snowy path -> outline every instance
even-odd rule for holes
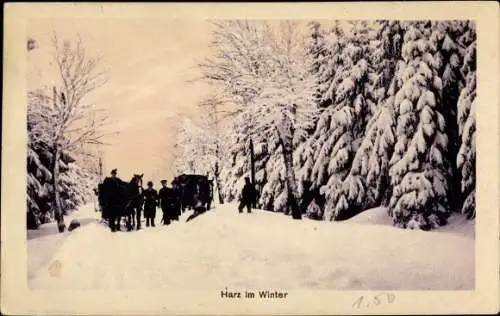
[[[298,289],[377,290],[451,290],[472,289],[474,285],[474,239],[469,236],[447,232],[429,232],[401,230],[387,225],[319,222],[307,220],[295,221],[283,215],[264,211],[256,211],[251,214],[237,214],[235,205],[229,204],[203,214],[188,223],[184,222],[190,212],[185,213],[179,222],[167,227],[146,228],[140,231],[111,233],[106,227],[94,222],[72,233],[48,266],[42,269],[35,278],[30,280],[30,287],[36,289],[112,289],[123,290],[178,289],[264,288]]]
[[[30,279],[35,276],[38,270],[49,263],[53,255],[57,253],[66,240],[72,233],[67,231],[61,234],[58,231],[56,222],[51,222],[40,226],[37,230],[27,230],[28,266],[28,278]],[[101,213],[95,213],[93,204],[88,204],[83,206],[77,211],[73,212],[67,216],[63,216],[67,227],[68,227],[72,219],[78,219],[82,227],[90,223],[94,223],[100,219]]]

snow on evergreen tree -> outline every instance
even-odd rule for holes
[[[261,171],[266,177],[263,182],[264,184],[258,203],[265,209],[277,212],[281,212],[288,214],[289,210],[287,207],[287,197],[285,165],[282,156],[282,150],[276,136],[273,141],[268,141],[269,151],[269,157],[264,169]]]
[[[389,96],[393,93],[390,89],[394,77],[396,64],[401,55],[402,30],[398,21],[387,21],[377,21],[376,36],[370,42],[371,49],[370,64],[373,71],[369,74],[369,78],[365,88],[367,97],[371,102],[372,108],[370,112],[376,113],[367,124],[361,144],[355,154],[349,174],[343,182],[336,195],[339,204],[335,211],[334,217],[338,219],[349,217],[354,215],[360,211],[380,205],[389,188],[388,179],[388,166],[394,144],[395,123],[394,114],[391,104],[392,100]]]
[[[228,144],[226,159],[224,163],[224,167],[221,172],[221,179],[223,183],[223,192],[224,198],[228,201],[238,200],[242,189],[245,183],[244,178],[250,176],[250,156],[249,147],[250,135],[246,132],[245,121],[248,115],[242,115],[235,118],[232,125],[225,138]],[[269,158],[271,153],[268,149],[267,140],[260,138],[253,139],[254,143],[256,188],[259,197],[263,188],[267,180],[267,174],[265,167]],[[260,204],[258,206],[268,210],[268,208]]]
[[[335,95],[334,94],[337,87],[342,80],[341,73],[345,63],[344,56],[342,53],[348,43],[345,31],[338,21],[336,21],[333,27],[325,32],[324,38],[325,54],[323,58],[316,61],[316,62],[320,63],[318,74],[319,88],[320,98],[319,103],[320,107],[330,107],[334,102]]]
[[[306,36],[305,45],[306,53],[311,59],[310,67],[309,71],[318,76],[315,76],[316,81],[315,85],[317,90],[316,99],[319,101],[321,97],[324,92],[321,89],[320,71],[324,73],[324,64],[328,61],[329,53],[326,43],[328,33],[321,27],[321,24],[315,21],[312,21],[308,23],[309,30],[308,28],[309,33]],[[331,73],[328,74],[331,76]]]
[[[50,196],[47,191],[45,184],[50,183],[52,176],[48,168],[43,163],[38,152],[34,149],[32,144],[28,143],[27,174],[27,223],[28,229],[35,229],[42,223],[46,222],[46,214],[50,209]]]
[[[322,113],[310,142],[314,152],[305,163],[305,170],[311,170],[310,179],[315,187],[321,187],[320,194],[324,195],[326,200],[324,217],[329,220],[334,219],[339,210],[346,202],[338,195],[343,181],[349,170],[352,159],[362,136],[367,122],[376,105],[371,98],[370,92],[374,83],[372,62],[369,58],[372,54],[371,40],[374,36],[365,21],[351,23],[352,28],[342,35],[338,37],[333,48],[340,48],[340,52],[332,55],[334,62],[337,66],[329,88],[322,100],[331,100],[331,104]],[[302,179],[304,179],[304,171],[303,170]],[[345,41],[339,45],[339,41]]]
[[[98,178],[83,168],[68,155],[63,161],[61,165],[60,187],[60,194],[62,201],[63,208],[65,212],[76,210],[79,206],[91,201],[93,189]]]
[[[353,161],[352,167],[348,176],[344,181],[339,195],[342,200],[343,205],[337,211],[336,218],[342,218],[349,217],[362,210],[374,207],[388,202],[384,199],[390,189],[388,181],[388,172],[389,162],[394,147],[395,137],[394,133],[395,127],[394,110],[390,104],[391,98],[387,100],[388,104],[382,105],[372,119],[368,124],[366,133]]]
[[[446,124],[446,133],[449,137],[446,160],[450,162],[451,172],[448,179],[449,194],[448,199],[451,210],[454,211],[459,210],[460,194],[455,193],[460,191],[460,176],[458,171],[454,162],[458,153],[460,145],[460,137],[458,132],[457,119],[457,104],[460,92],[466,82],[460,70],[462,66],[466,46],[469,45],[467,35],[464,39],[464,34],[468,32],[469,24],[467,21],[437,21],[432,23],[433,32],[431,38],[432,43],[436,48],[436,52],[434,56],[438,64],[437,71],[439,76],[442,80],[441,112],[445,118]]]
[[[460,175],[461,182],[462,212],[468,218],[475,218],[476,213],[475,198],[476,170],[476,157],[475,134],[476,130],[475,113],[476,83],[476,52],[475,29],[474,22],[469,22],[469,28],[462,38],[462,43],[467,46],[465,53],[464,61],[461,70],[463,75],[466,79],[466,83],[460,94],[458,101],[458,133],[461,138],[461,142],[456,162]]]
[[[441,99],[443,83],[438,73],[439,61],[434,57],[437,47],[431,39],[432,31],[431,22],[425,21],[405,22],[406,29],[402,49],[403,62],[399,63],[396,76],[399,88],[394,98],[394,107],[396,111],[396,142],[393,155],[391,159],[389,173],[392,188],[392,193],[389,205],[389,213],[392,217],[395,225],[399,227],[410,228],[429,229],[444,224],[449,213],[448,200],[448,177],[450,172],[446,160],[448,142],[445,120],[441,112],[442,108]]]
[[[54,219],[54,213],[52,197],[53,197],[52,175],[50,171],[50,166],[52,163],[53,156],[45,144],[35,144],[28,142],[28,153],[27,166],[28,174],[27,197],[28,206],[27,213],[27,220],[28,229],[35,229],[41,224],[45,223]],[[96,175],[81,167],[71,156],[68,152],[62,152],[59,158],[60,172],[58,187],[62,209],[65,214],[71,210],[76,210],[79,206],[89,202],[92,198],[94,185],[98,181]]]
[[[62,207],[65,215],[67,215],[69,211],[75,210],[77,206],[84,203],[82,196],[83,194],[80,190],[81,179],[79,179],[75,173],[75,162],[71,156],[62,154],[61,156],[60,169],[59,185],[58,186],[61,202]]]
[[[326,108],[328,112],[333,102],[333,97],[332,92],[338,84],[341,71],[339,70],[342,66],[343,62],[341,53],[345,46],[345,39],[343,31],[337,21],[333,28],[328,31],[324,31],[324,43],[312,41],[312,47],[307,47],[308,51],[313,52],[317,50],[326,52],[321,60],[313,54],[312,57],[313,65],[319,64],[317,76],[319,98],[317,102],[320,108]],[[313,134],[308,136],[306,141],[300,152],[296,154],[300,168],[298,172],[299,181],[299,188],[302,188],[304,183],[308,182],[312,182],[311,189],[318,188],[327,181],[327,176],[324,168],[317,167],[325,164],[326,156],[319,157],[320,150],[328,138],[331,131],[330,125],[331,119],[330,112],[327,113],[323,112],[315,123],[315,130]],[[312,36],[318,32],[313,28]],[[324,158],[322,163],[318,162],[319,158]],[[324,50],[320,45],[323,44]],[[311,40],[308,44],[311,45]]]
[[[52,113],[50,108],[46,106],[45,100],[41,99],[38,93],[28,93],[27,120],[27,130],[28,134],[27,153],[27,226],[31,229],[36,229],[39,225],[47,222],[51,217],[51,195],[48,187],[52,179],[51,166],[51,156],[48,146],[43,140],[45,139],[44,134],[52,128]]]

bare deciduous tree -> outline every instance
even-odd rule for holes
[[[99,58],[89,57],[80,38],[76,41],[64,40],[61,44],[55,32],[52,37],[53,54],[52,59],[56,68],[59,82],[52,85],[52,93],[40,90],[30,94],[30,98],[36,106],[31,106],[27,115],[34,115],[36,124],[31,128],[30,134],[34,141],[46,144],[51,148],[52,156],[52,179],[54,216],[58,224],[59,232],[65,232],[65,224],[63,218],[63,211],[58,190],[59,182],[59,160],[62,152],[82,152],[86,144],[100,144],[103,136],[101,129],[107,118],[103,116],[96,118],[93,104],[83,102],[84,98],[94,90],[103,86],[106,82],[105,73],[98,70]]]

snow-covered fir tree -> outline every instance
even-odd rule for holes
[[[433,32],[431,38],[431,40],[436,49],[434,56],[438,64],[437,69],[438,74],[442,81],[441,112],[446,120],[446,133],[449,139],[448,144],[446,161],[450,162],[451,173],[449,174],[448,183],[449,191],[448,200],[451,211],[456,211],[460,209],[460,194],[455,193],[460,191],[460,175],[454,162],[457,156],[460,145],[460,137],[458,132],[457,119],[457,103],[459,96],[461,90],[465,84],[465,79],[460,70],[463,62],[466,46],[471,43],[464,36],[469,26],[467,21],[437,21],[432,23]]]
[[[314,68],[310,71],[317,71],[316,76],[318,84],[317,90],[318,94],[317,105],[321,108],[329,107],[333,102],[333,98],[332,94],[339,81],[339,70],[343,63],[341,56],[341,52],[345,45],[344,31],[340,26],[338,21],[330,30],[318,30],[319,23],[315,22],[312,25],[309,35],[308,45],[306,49],[311,53]],[[298,174],[299,180],[299,189],[302,195],[313,195],[317,197],[322,196],[319,192],[319,188],[327,181],[326,168],[317,168],[321,165],[317,163],[319,158],[320,150],[330,134],[330,125],[331,117],[323,112],[315,123],[315,128],[313,133],[309,135],[303,144],[298,146],[298,151],[295,155],[299,168]],[[311,214],[312,217],[322,217],[322,210],[320,214]],[[321,41],[314,39],[320,37]],[[319,208],[322,209],[323,205]]]
[[[448,137],[446,133],[446,122],[442,112],[442,81],[438,74],[439,60],[435,58],[436,44],[430,39],[433,33],[431,21],[419,21],[404,23],[406,29],[402,49],[403,60],[399,63],[396,75],[398,88],[394,98],[394,107],[396,111],[396,142],[393,155],[391,159],[389,173],[392,189],[392,194],[389,205],[389,212],[393,219],[395,225],[401,227],[427,229],[434,228],[445,223],[450,211],[448,203],[448,179],[450,172],[449,164],[446,159],[448,146]]]
[[[230,202],[238,199],[245,182],[244,177],[251,177],[250,155],[249,148],[251,138],[254,146],[255,170],[255,182],[258,198],[261,194],[262,189],[266,183],[268,176],[265,167],[270,157],[271,152],[269,151],[268,140],[261,138],[252,138],[248,131],[244,122],[249,116],[242,114],[234,119],[233,123],[225,138],[228,144],[227,152],[221,173],[221,177],[223,184],[223,194],[226,201]],[[257,206],[266,208],[262,203]]]
[[[380,205],[389,188],[388,177],[388,165],[394,144],[394,136],[395,128],[394,111],[391,105],[390,95],[394,93],[390,88],[394,77],[396,64],[401,55],[400,50],[403,32],[398,21],[377,21],[376,33],[370,42],[372,55],[369,59],[372,71],[369,75],[366,92],[367,97],[372,103],[372,109],[375,113],[372,119],[368,122],[359,148],[356,152],[348,175],[342,183],[337,199],[339,204],[335,214],[336,220],[352,216],[365,209]]]
[[[282,157],[281,147],[276,137],[273,142],[273,140],[268,141],[269,159],[266,162],[265,167],[259,171],[257,177],[263,184],[262,191],[258,202],[259,205],[268,210],[287,213],[287,199],[285,166]],[[266,177],[263,179],[260,177]]]
[[[51,182],[53,177],[49,167],[52,163],[53,155],[45,144],[35,144],[29,141],[28,145],[27,174],[28,178],[27,193],[27,229],[35,229],[41,224],[54,220],[53,190],[53,186]],[[98,175],[80,166],[76,160],[67,152],[62,152],[59,158],[60,170],[60,174],[57,187],[59,191],[62,209],[65,215],[69,211],[75,210],[80,206],[91,201],[95,185],[98,181]]]
[[[321,101],[329,100],[330,104],[321,114],[315,132],[309,141],[314,153],[309,155],[302,172],[311,173],[307,179],[303,173],[303,180],[310,180],[316,188],[320,187],[320,194],[324,195],[326,199],[324,218],[331,220],[336,216],[345,203],[339,195],[342,183],[347,174],[367,121],[371,116],[376,105],[370,94],[374,81],[371,57],[372,53],[371,39],[374,35],[368,27],[366,22],[353,22],[349,30],[334,32],[335,37],[332,47],[339,50],[330,56],[336,69],[330,81],[330,85]]]
[[[49,189],[52,175],[47,166],[48,159],[42,156],[49,154],[48,152],[33,148],[32,144],[28,144],[27,173],[27,224],[29,229],[36,229],[40,224],[45,223],[51,218],[51,207],[50,203],[51,197]]]
[[[461,68],[462,74],[466,79],[465,87],[461,91],[457,104],[458,110],[458,134],[461,139],[461,142],[457,158],[457,168],[460,173],[461,187],[462,213],[469,218],[474,218],[476,214],[475,198],[476,176],[476,149],[475,142],[476,124],[475,119],[476,77],[476,52],[475,29],[474,22],[469,22],[469,28],[463,36],[462,44],[468,44],[465,53],[463,64]]]

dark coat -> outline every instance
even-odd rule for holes
[[[124,189],[125,183],[118,178],[108,177],[104,179],[103,183],[99,185],[99,203],[101,207],[102,211],[102,218],[107,219],[113,218],[120,215],[122,211],[124,202]]]
[[[123,191],[122,190],[123,186],[123,182],[118,178],[106,177],[103,182],[100,189],[100,200],[103,207],[110,208],[115,208],[119,207],[122,200]]]
[[[147,189],[143,191],[144,203],[144,213],[145,217],[153,217],[155,213],[157,204],[158,196],[158,192],[154,189]]]
[[[251,204],[255,202],[255,196],[256,198],[255,190],[252,184],[250,183],[246,183],[242,190],[241,197],[241,202],[245,204]]]
[[[175,186],[174,185],[172,189],[173,193],[173,207],[175,211],[176,214],[179,215],[181,214],[182,203],[181,198],[182,191],[179,187]]]
[[[175,201],[174,200],[174,193],[173,189],[166,187],[162,187],[159,191],[158,196],[160,202],[161,209],[172,208]]]

